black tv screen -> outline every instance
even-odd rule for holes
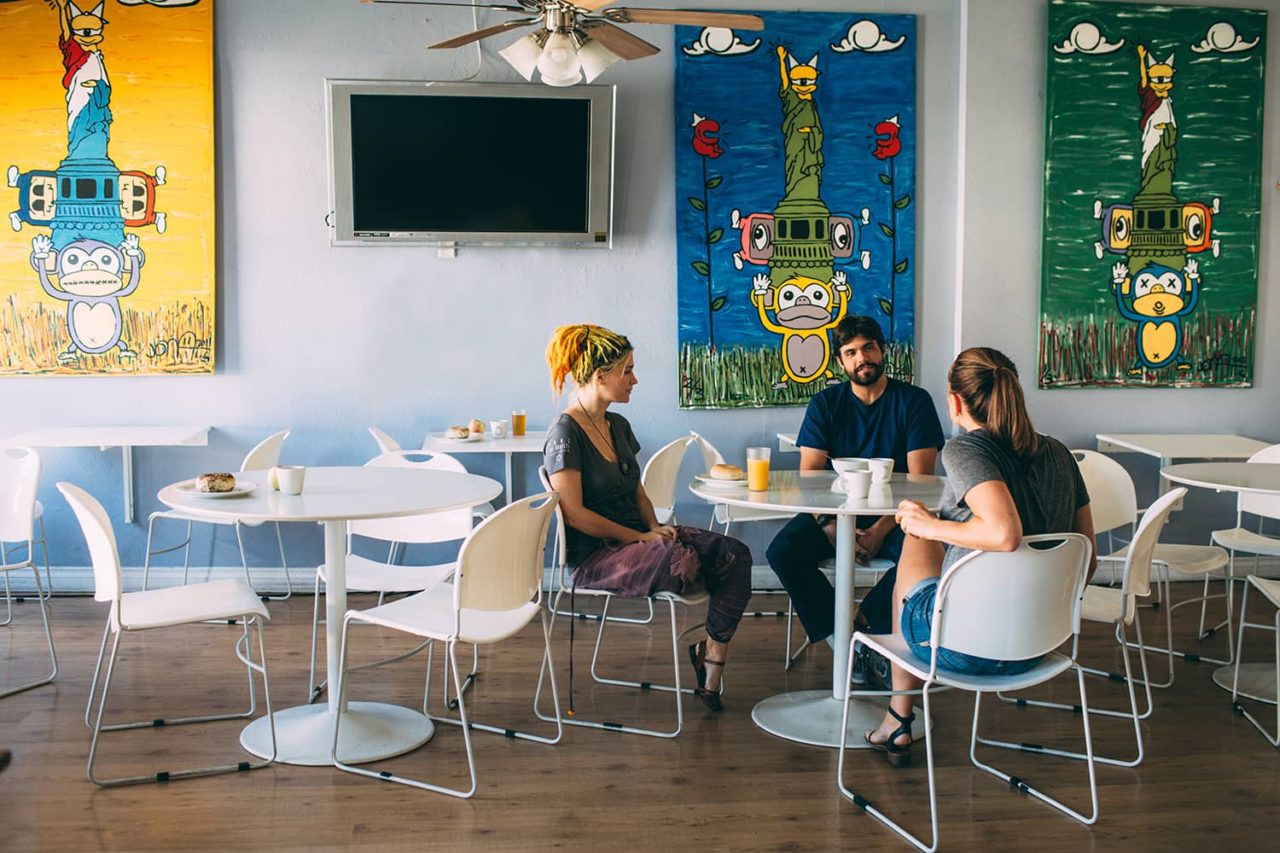
[[[613,90],[609,87],[578,87],[562,91],[520,85],[394,81],[328,81],[336,245],[394,242],[447,243],[497,245],[608,245],[610,240],[613,113]]]

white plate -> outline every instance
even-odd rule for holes
[[[175,489],[182,494],[193,497],[212,499],[220,499],[244,496],[253,492],[259,487],[255,483],[243,480],[238,480],[232,490],[223,492],[203,492],[198,490],[196,479],[176,484]]]
[[[747,481],[745,477],[739,480],[731,480],[717,479],[702,475],[694,475],[694,479],[703,487],[711,490],[734,491],[746,487]]]
[[[478,441],[484,439],[485,433],[472,433],[466,438],[454,438],[446,436],[444,433],[434,433],[432,436],[433,438],[441,441],[459,443],[464,443]]]

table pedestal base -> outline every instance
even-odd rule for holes
[[[394,705],[368,702],[351,702],[343,720],[338,753],[345,763],[356,764],[373,762],[408,752],[427,742],[435,734],[432,721],[418,711]],[[336,714],[325,703],[288,708],[274,713],[278,749],[276,761],[284,763],[315,766],[332,765],[333,736]],[[264,716],[245,727],[240,737],[241,745],[252,754],[265,758],[271,755],[271,729],[269,719]]]
[[[1238,688],[1239,695],[1253,700],[1271,704],[1277,704],[1277,688],[1274,663],[1241,664]],[[1218,668],[1213,674],[1213,680],[1219,687],[1231,692],[1234,675],[1234,664]]]
[[[753,709],[752,717],[757,726],[775,736],[809,745],[832,748],[839,748],[843,703],[833,698],[830,690],[808,690],[775,695],[759,702]],[[846,745],[851,748],[869,748],[863,737],[865,731],[876,728],[883,719],[889,703],[889,697],[875,697],[871,699],[853,699],[850,704]],[[917,721],[912,730],[913,740],[923,737],[923,724],[918,714]]]

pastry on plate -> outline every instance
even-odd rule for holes
[[[709,478],[719,480],[728,480],[732,481],[745,479],[745,474],[742,468],[736,465],[723,463],[719,463],[712,466],[709,472]]]
[[[466,426],[459,426],[455,425],[447,428],[443,437],[450,439],[467,439],[470,435],[470,429]]]
[[[196,487],[197,491],[209,493],[219,493],[232,491],[236,485],[235,477],[231,473],[219,472],[200,474],[196,481]]]

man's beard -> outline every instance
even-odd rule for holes
[[[883,364],[869,363],[860,366],[850,375],[850,379],[854,384],[865,387],[875,384],[879,380],[883,374]]]

